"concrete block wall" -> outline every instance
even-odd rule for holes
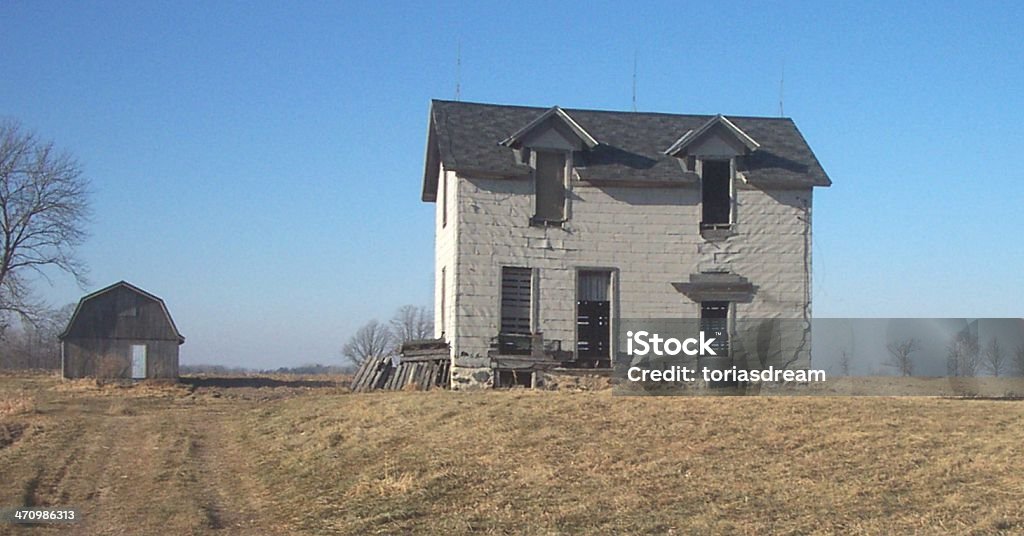
[[[437,275],[447,266],[447,333],[454,358],[453,385],[486,384],[487,350],[500,325],[501,266],[528,267],[538,271],[536,326],[546,340],[560,340],[564,350],[575,349],[577,269],[602,268],[613,270],[613,318],[698,318],[700,306],[675,290],[671,283],[687,281],[690,273],[705,271],[731,271],[748,278],[758,289],[751,304],[735,303],[736,317],[799,318],[809,313],[811,190],[765,190],[737,184],[735,235],[711,242],[700,235],[700,191],[692,187],[659,187],[595,186],[574,181],[570,195],[569,221],[561,227],[537,227],[528,225],[534,210],[533,187],[529,179],[496,179],[460,177],[442,170],[442,177],[449,182],[449,214],[447,228],[440,227],[441,196],[438,200]],[[440,306],[440,285],[438,281],[436,311]]]

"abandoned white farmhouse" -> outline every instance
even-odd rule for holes
[[[525,372],[550,367],[609,368],[623,350],[614,346],[619,319],[698,319],[727,327],[744,318],[810,320],[812,188],[832,183],[791,119],[711,116],[537,108],[433,100],[430,110],[422,200],[436,203],[436,239],[435,334],[450,344],[453,388],[521,382]],[[809,365],[808,349],[798,359]]]

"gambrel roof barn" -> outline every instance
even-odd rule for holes
[[[62,373],[65,378],[95,377],[140,379],[155,378],[178,378],[179,347],[185,339],[178,330],[163,300],[123,280],[84,297],[80,301],[66,329],[60,335],[62,355]]]

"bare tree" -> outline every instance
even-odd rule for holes
[[[15,317],[12,325],[0,343],[0,369],[55,369],[60,367],[60,346],[56,336],[66,327],[76,304],[69,304],[61,308],[38,312],[35,321],[30,322],[21,317]]]
[[[901,342],[895,342],[887,344],[887,349],[890,355],[887,365],[896,368],[902,376],[913,376],[913,362],[911,358],[911,354],[919,349],[920,345],[916,339],[912,338]]]
[[[52,142],[39,140],[33,133],[25,131],[17,121],[0,121],[0,238],[2,245],[0,256],[0,314],[14,314],[33,321],[38,318],[43,307],[32,294],[27,277],[31,273],[49,281],[48,269],[53,268],[73,275],[80,285],[85,285],[85,265],[77,258],[75,250],[86,238],[85,226],[89,219],[89,184],[76,161],[70,154],[56,150]]]
[[[394,339],[393,342],[397,349],[403,343],[415,340],[432,338],[434,329],[432,313],[426,306],[420,306],[406,305],[399,308],[390,322],[390,329]]]
[[[1024,345],[1020,345],[1016,347],[1013,362],[1014,367],[1015,371],[1018,376],[1024,376]]]
[[[375,320],[371,320],[357,331],[345,344],[342,349],[342,354],[356,365],[361,365],[365,360],[391,354],[392,340],[392,335],[388,327]]]
[[[984,349],[982,365],[985,370],[994,376],[997,377],[1006,372],[1007,356],[997,339],[992,337]]]
[[[843,377],[850,377],[851,368],[851,364],[849,354],[845,349],[841,351],[841,356],[839,361],[840,371]]]
[[[967,331],[964,331],[957,334],[947,348],[947,371],[950,376],[958,376],[971,377],[976,376],[979,366],[979,356],[980,348],[978,336]]]

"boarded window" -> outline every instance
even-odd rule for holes
[[[588,271],[579,271],[577,287],[577,354],[581,364],[602,367],[610,366],[610,314],[611,310],[610,289],[611,273],[607,271]]]
[[[710,226],[730,224],[731,202],[730,181],[731,175],[730,164],[729,160],[703,160],[702,165],[701,183],[702,187],[702,226]]]
[[[133,317],[137,316],[137,297],[133,294],[121,291],[119,294],[117,300],[118,315],[122,317]]]
[[[535,187],[536,209],[535,220],[545,222],[560,222],[565,220],[565,205],[566,199],[565,176],[566,158],[565,153],[545,151],[536,151]]]
[[[502,267],[501,313],[501,333],[508,334],[531,334],[531,284],[532,276],[530,268],[512,267]]]

